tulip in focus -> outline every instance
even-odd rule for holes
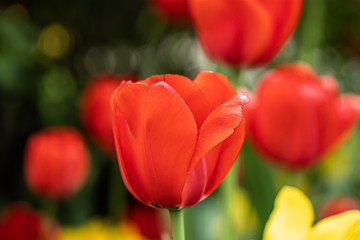
[[[184,23],[189,21],[190,17],[190,15],[188,5],[188,0],[149,0],[152,7],[155,13],[161,18],[165,21],[169,21],[175,23],[180,23],[178,24]]]
[[[81,188],[85,182],[89,173],[90,163],[89,155],[87,147],[82,137],[78,131],[69,127],[62,126],[49,128],[36,133],[29,137],[26,147],[25,156],[25,165],[24,167],[26,183],[33,192],[55,200],[59,200],[69,198]]]
[[[116,153],[113,137],[112,128],[112,115],[110,101],[112,92],[119,86],[122,81],[127,80],[135,81],[139,79],[132,75],[115,75],[105,74],[91,80],[82,93],[80,104],[80,116],[85,127],[96,144],[106,153],[110,156],[114,156]]]
[[[317,163],[324,154],[329,152],[339,145],[356,125],[360,111],[360,98],[353,94],[339,94],[337,82],[332,76],[318,76],[309,66],[302,64],[290,64],[280,66],[264,75],[259,81],[249,105],[247,115],[247,127],[249,139],[259,151],[273,162],[291,169],[299,169],[311,166]]]
[[[212,72],[202,71],[192,80],[179,75],[162,75],[152,76],[137,83],[123,82],[118,89],[114,91],[112,98],[113,106],[113,127],[120,169],[125,184],[133,196],[145,205],[168,208],[180,208],[193,205],[210,195],[219,185],[228,173],[236,158],[243,144],[245,133],[244,105],[247,100],[246,96],[239,94],[231,87],[227,78],[221,74]]]
[[[293,187],[284,187],[278,194],[275,200],[274,208],[266,225],[264,231],[263,240],[356,240],[360,239],[360,210],[352,210],[341,213],[337,215],[325,218],[313,225],[314,219],[314,214],[311,202],[302,191]]]
[[[360,205],[357,199],[351,196],[339,196],[327,200],[322,206],[320,209],[319,214],[319,218],[321,219],[341,213],[350,210],[356,209],[360,210]]]
[[[190,11],[198,38],[206,53],[215,60],[223,62],[232,65],[251,66],[265,64],[272,60],[280,50],[293,32],[298,22],[302,8],[303,0],[218,0],[189,0]]]
[[[0,239],[3,240],[57,240],[59,236],[59,227],[57,223],[47,218],[40,213],[36,211],[29,206],[23,203],[16,203],[6,207],[1,217],[0,222]]]

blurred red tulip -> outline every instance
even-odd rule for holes
[[[7,207],[1,217],[0,222],[0,239],[3,240],[54,240],[58,239],[59,235],[59,228],[58,224],[42,215],[34,210],[30,207],[26,205],[21,203],[17,203]]]
[[[334,215],[350,210],[356,209],[360,209],[360,205],[358,201],[358,200],[351,196],[339,196],[327,200],[320,209],[319,214],[319,218],[321,219]]]
[[[260,79],[247,109],[247,124],[248,136],[257,149],[278,164],[294,169],[304,168],[315,164],[323,154],[333,150],[345,137],[356,124],[359,116],[360,108],[360,100],[358,96],[351,94],[339,95],[337,81],[331,76],[318,76],[310,67],[303,64],[287,64],[279,67],[269,72]]]
[[[220,1],[212,0],[189,0],[190,11],[199,40],[206,53],[213,59],[232,65],[237,65],[250,66],[264,64],[272,60],[282,47],[294,30],[298,22],[302,8],[303,0],[224,0]]]
[[[90,161],[87,147],[80,133],[72,128],[63,126],[50,128],[43,130],[30,136],[27,143],[25,154],[25,179],[30,189],[34,192],[56,200],[68,198],[78,191],[82,186],[87,178],[90,166]]]
[[[190,19],[190,15],[188,7],[188,0],[149,0],[152,7],[155,13],[161,18],[165,21],[169,21],[175,23],[180,23],[180,24],[188,22]]]
[[[223,74],[201,71],[193,81],[180,75],[162,75],[152,76],[143,81],[136,83],[123,82],[112,96],[113,106],[113,125],[115,140],[120,168],[125,185],[135,198],[147,205],[169,208],[191,206],[212,193],[220,184],[232,166],[242,146],[245,134],[244,129],[245,124],[243,112],[243,108],[247,98],[239,94],[231,87],[228,80]]]
[[[112,127],[112,115],[110,101],[112,92],[119,86],[122,81],[127,80],[135,81],[139,79],[133,75],[115,75],[105,74],[92,79],[82,93],[80,104],[80,116],[85,127],[96,143],[104,152],[111,156],[115,156],[116,152],[113,138]]]

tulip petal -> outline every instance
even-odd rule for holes
[[[297,189],[293,187],[283,187],[276,198],[275,203],[274,209],[271,214],[269,219],[265,227],[264,232],[263,240],[307,240],[308,235],[310,232],[312,224],[314,220],[313,208],[311,203],[304,193]]]
[[[326,75],[324,76],[320,76],[321,80],[320,82],[323,89],[328,92],[331,97],[335,97],[338,96],[339,92],[339,87],[337,82],[335,78],[331,75]]]
[[[213,110],[205,120],[199,131],[198,139],[192,161],[192,169],[196,163],[213,149],[219,145],[224,144],[221,149],[215,150],[216,154],[211,158],[207,159],[208,171],[208,184],[213,191],[220,183],[230,169],[235,160],[237,155],[241,148],[244,134],[244,125],[243,111],[244,101],[246,101],[245,95],[237,94],[225,103]],[[225,142],[234,132],[239,126],[239,131],[242,131],[239,141],[231,142]],[[223,153],[225,157],[219,158],[218,156],[221,150],[222,152],[225,145],[229,150]],[[236,130],[236,136],[238,136],[238,132]],[[213,167],[217,165],[217,168]]]
[[[215,109],[218,106],[224,103],[237,93],[231,85],[227,77],[219,73],[206,71],[200,71],[197,75],[194,80],[195,84],[199,87],[205,96],[211,107],[211,110]]]
[[[121,174],[125,184],[128,189],[133,196],[145,204],[150,204],[151,200],[147,186],[147,184],[149,177],[146,160],[142,153],[142,144],[143,138],[142,134],[144,127],[143,121],[144,117],[145,102],[150,87],[143,84],[134,84],[122,83],[114,92],[112,96],[113,116],[113,128],[114,138]]]
[[[244,141],[245,137],[245,119],[243,119],[240,124],[236,129],[235,127],[234,133],[228,138],[209,151],[206,155],[207,163],[207,170],[208,180],[204,194],[204,196],[208,196],[219,186],[230,170],[229,166],[232,166],[236,159],[240,151]]]
[[[330,129],[333,130],[328,132],[327,136],[324,140],[323,144],[323,148],[327,153],[332,151],[344,141],[356,124],[359,119],[360,111],[360,97],[354,94],[345,94],[338,97],[334,102],[332,111],[332,115],[333,121]]]
[[[122,158],[120,164],[127,176],[132,188],[137,195],[142,194],[145,199],[149,199],[152,204],[164,207],[175,207],[181,204],[182,191],[188,174],[191,157],[193,153],[197,136],[197,127],[193,114],[179,94],[170,86],[166,83],[162,81],[150,86],[143,83],[135,84],[130,84],[114,93],[113,97],[115,113],[118,111],[126,120],[127,124],[126,126],[114,119],[116,127],[115,131],[128,126],[129,134],[124,134],[126,129],[119,133],[115,133],[118,151]]]
[[[202,199],[205,189],[207,181],[207,167],[206,162],[207,162],[205,157],[203,157],[195,166],[190,173],[190,174],[186,181],[183,191],[183,200],[181,204],[181,207],[194,205]]]
[[[284,0],[256,0],[256,2],[265,8],[273,24],[272,29],[273,27],[271,39],[268,42],[264,52],[254,61],[258,64],[266,63],[273,58],[275,54],[279,52],[280,48],[284,45],[284,43],[290,36],[293,32],[299,20],[302,10],[303,0],[290,0],[292,1]]]
[[[194,116],[182,98],[171,86],[164,82],[158,82],[150,88],[145,116],[146,118],[146,126],[147,144],[146,142],[147,157],[153,169],[154,174],[150,188],[156,198],[155,203],[161,204],[168,202],[167,207],[173,207],[175,203],[180,204],[183,187],[185,183],[189,169],[191,157],[194,151],[197,135],[197,128]]]
[[[314,227],[310,235],[309,240],[329,240],[327,239],[336,240],[342,240],[359,239],[360,233],[360,210],[350,210],[324,219],[318,222]]]
[[[352,94],[344,94],[338,98],[336,105],[336,114],[339,119],[340,125],[340,131],[345,131],[345,130],[353,127],[356,123],[359,118],[360,110],[360,98],[358,95]]]
[[[172,74],[166,75],[155,75],[148,78],[144,81],[150,85],[156,83],[160,81],[164,81],[176,90],[181,96],[189,107],[192,112],[193,113],[199,129],[204,120],[211,111],[210,106],[204,94],[194,82],[184,76]]]
[[[244,95],[238,94],[229,99],[225,104],[219,106],[211,112],[204,122],[200,129],[197,143],[193,158],[198,160],[204,156],[207,152],[230,136],[234,131],[235,128],[239,126],[243,118],[243,113]]]
[[[150,205],[151,201],[149,193],[146,184],[145,184],[148,178],[145,167],[144,169],[145,164],[141,164],[143,160],[139,153],[134,145],[136,144],[135,140],[130,130],[130,128],[126,120],[116,107],[113,114],[113,129],[118,161],[121,174],[123,180],[125,185],[131,194],[139,201],[146,205]]]

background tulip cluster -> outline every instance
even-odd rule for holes
[[[267,240],[294,239],[360,239],[360,131],[358,127],[360,110],[360,1],[313,0],[178,0],[86,1],[4,0],[0,4],[0,240],[67,240],[96,239],[148,240],[183,239],[170,224],[177,221],[173,214],[180,210],[184,214],[186,239],[209,240],[263,239]]]

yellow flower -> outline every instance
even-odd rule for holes
[[[59,240],[145,240],[145,238],[141,236],[137,229],[130,225],[126,223],[121,223],[118,225],[112,225],[102,220],[97,219],[93,219],[84,225],[79,227],[63,227]]]
[[[314,214],[312,204],[305,194],[296,188],[292,187],[284,187],[279,193],[275,201],[274,209],[265,227],[263,240],[360,240],[360,210],[351,210],[326,218],[313,225],[314,219]]]

